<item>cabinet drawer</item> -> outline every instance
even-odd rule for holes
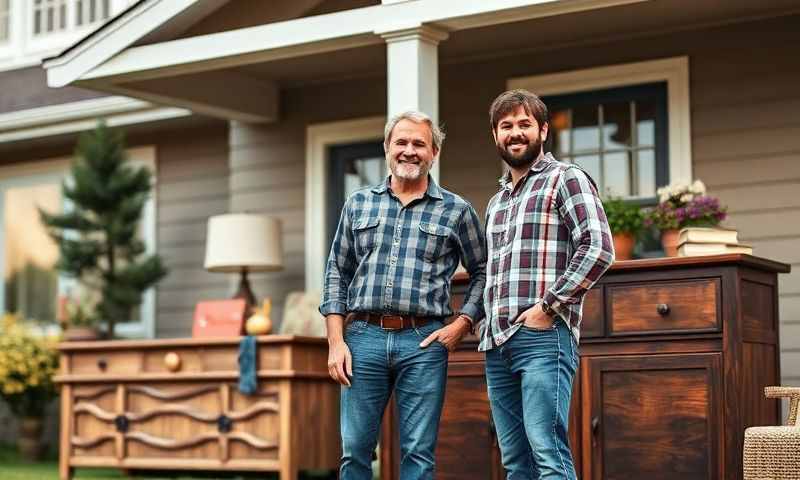
[[[68,373],[82,375],[121,375],[197,373],[232,372],[238,371],[237,347],[219,347],[195,348],[183,347],[164,349],[154,349],[80,352],[72,355],[72,360]],[[265,368],[273,366],[270,362]]]
[[[720,319],[720,280],[716,278],[666,282],[656,282],[639,285],[611,285],[607,287],[610,316],[610,335],[648,334],[682,332],[700,332],[719,331],[721,326]]]

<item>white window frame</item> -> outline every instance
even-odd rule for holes
[[[306,168],[305,247],[305,287],[307,292],[320,292],[323,286],[325,265],[328,255],[327,235],[318,233],[320,229],[324,230],[328,224],[326,203],[330,178],[327,153],[330,146],[372,141],[382,141],[386,118],[382,116],[376,116],[349,120],[310,125],[307,127],[306,142]]]
[[[668,125],[669,183],[683,182],[688,183],[692,180],[691,130],[690,121],[689,74],[689,60],[686,56],[614,65],[549,74],[529,76],[509,79],[506,86],[510,89],[523,88],[541,96],[565,94],[659,82],[667,82],[667,105]]]
[[[49,177],[62,177],[68,173],[72,159],[67,157],[29,163],[0,167],[0,195],[10,186],[18,186],[35,183],[36,180]],[[141,226],[147,254],[155,254],[157,245],[156,230],[157,223],[156,212],[156,185],[157,180],[156,169],[156,150],[154,146],[130,148],[126,150],[128,157],[134,166],[147,166],[152,173],[154,185],[151,194],[144,207]],[[144,293],[140,310],[142,318],[137,322],[117,323],[114,334],[124,337],[133,338],[154,338],[155,334],[156,288],[150,288]],[[0,233],[0,272],[4,272],[4,238]],[[4,305],[4,288],[0,288],[0,305]],[[0,226],[4,223],[4,211],[0,208]],[[2,202],[0,198],[0,207],[2,207]]]

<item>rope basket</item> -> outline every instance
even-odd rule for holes
[[[789,397],[790,405],[788,421],[789,426],[774,426],[752,427],[746,429],[744,443],[743,458],[744,480],[800,480],[800,425],[798,425],[798,404],[800,404],[800,388],[794,387],[765,387],[765,394],[766,398],[776,398]]]

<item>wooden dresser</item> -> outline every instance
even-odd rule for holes
[[[287,336],[258,336],[258,389],[255,395],[242,395],[238,389],[238,338],[61,343],[61,371],[56,380],[61,386],[60,479],[70,479],[74,467],[117,467],[125,469],[278,471],[281,479],[296,479],[300,469],[336,470],[339,459],[339,386],[329,378],[327,370],[327,343],[324,339]]]
[[[581,479],[714,480],[742,479],[742,442],[745,428],[754,425],[779,425],[780,402],[763,398],[763,386],[779,384],[778,287],[777,274],[788,272],[790,266],[751,256],[727,255],[721,256],[627,261],[615,263],[586,299],[580,349],[581,361],[573,392],[570,430],[577,471]],[[450,356],[447,391],[437,450],[437,480],[504,479],[486,392],[483,358],[473,337]],[[382,480],[399,479],[397,438],[391,406],[382,431]],[[462,293],[466,283],[462,278],[453,289]]]

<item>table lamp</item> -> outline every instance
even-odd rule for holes
[[[283,256],[281,226],[280,220],[263,215],[240,213],[213,216],[209,218],[207,226],[206,251],[204,267],[210,272],[241,273],[238,291],[233,298],[244,298],[249,308],[257,304],[248,279],[248,272],[258,272],[277,271],[283,269]]]

